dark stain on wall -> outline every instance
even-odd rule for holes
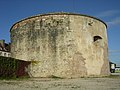
[[[105,50],[105,49],[109,49],[107,48],[107,44],[106,43],[104,47],[104,55],[103,53],[104,56],[104,60],[103,58],[104,62],[104,63],[101,69],[101,75],[105,76],[103,75],[109,75],[110,73],[110,72],[109,69],[110,71],[109,66],[109,61],[105,59],[109,59],[107,57],[109,56],[107,54],[109,53],[107,51],[109,50]]]
[[[73,75],[78,74],[81,76],[86,76],[87,74],[87,68],[85,66],[86,62],[85,64],[85,59],[80,52],[76,52],[78,53],[75,53],[73,58],[72,65],[72,69]]]

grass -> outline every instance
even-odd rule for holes
[[[21,77],[0,77],[0,80],[19,80],[17,81],[22,80],[27,80],[31,78],[27,76],[23,76]],[[90,77],[80,77],[82,78],[86,78],[84,79],[89,78],[111,78],[120,79],[120,75],[109,75],[111,76],[107,76],[97,77],[98,76],[94,77],[96,76]],[[47,78],[58,79],[64,79],[64,78],[53,75],[52,75]],[[71,77],[71,79],[72,79],[72,78]]]
[[[114,72],[119,73],[120,73],[120,70],[117,70]]]
[[[106,78],[113,78],[120,79],[120,75],[111,75]]]

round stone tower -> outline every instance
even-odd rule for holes
[[[29,17],[20,21],[16,23],[12,26],[10,31],[11,33],[11,54],[13,58],[19,59],[27,61],[31,61],[31,63],[28,69],[27,70],[30,76],[33,77],[49,77],[53,76],[67,78],[85,77],[90,76],[105,76],[109,75],[109,71],[108,52],[108,47],[106,25],[104,22],[96,18],[89,16],[80,14],[64,13],[51,13],[49,14],[38,15],[30,17]]]

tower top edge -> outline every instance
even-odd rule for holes
[[[48,13],[44,14],[39,14],[25,18],[22,19],[13,24],[11,28],[10,27],[10,32],[11,30],[14,26],[15,25],[25,20],[30,19],[37,17],[45,16],[56,15],[68,15],[81,16],[92,18],[97,20],[103,23],[106,27],[107,29],[107,24],[103,21],[102,20],[95,17],[83,14],[76,13],[64,12],[56,12],[52,13]]]

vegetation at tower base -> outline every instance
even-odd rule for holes
[[[28,74],[25,70],[25,68],[27,68],[30,63],[31,62],[28,62],[16,59],[13,58],[0,56],[0,78],[10,78],[17,77],[28,76]]]

